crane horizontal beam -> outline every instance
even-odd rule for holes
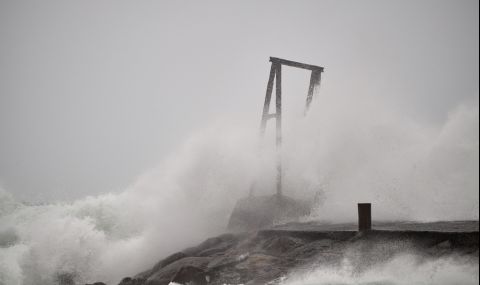
[[[324,68],[323,67],[307,64],[302,63],[288,60],[283,59],[274,57],[270,57],[270,62],[285,65],[300,68],[309,70],[323,72],[324,70]]]

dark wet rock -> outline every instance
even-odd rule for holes
[[[437,245],[438,248],[447,249],[448,249],[452,247],[452,243],[448,240],[444,241],[438,244]]]
[[[101,282],[96,282],[95,283],[87,284],[84,285],[107,285],[105,283]]]
[[[186,257],[171,263],[164,267],[152,273],[146,280],[146,284],[151,285],[158,285],[169,284],[174,277],[182,268],[189,267],[193,267],[199,270],[204,270],[212,259],[211,257]]]
[[[158,263],[154,265],[152,269],[146,271],[141,273],[136,276],[136,279],[146,279],[153,274],[161,269],[174,262],[183,258],[188,257],[185,253],[181,252],[177,252],[169,256],[164,259],[159,261]],[[124,285],[128,285],[126,284],[121,284]]]
[[[204,270],[201,269],[193,266],[185,266],[179,269],[179,270],[174,276],[171,280],[171,282],[174,282],[180,284],[185,284],[187,283],[193,285],[207,285],[209,280],[209,277]]]
[[[303,245],[304,243],[301,239],[292,237],[284,236],[280,236],[278,237],[274,237],[268,240],[267,241],[263,247],[264,247],[265,251],[266,251],[274,255],[281,255]]]
[[[123,279],[122,280],[119,284],[120,285],[141,285],[145,284],[146,280],[142,278],[135,278],[127,277]]]
[[[321,264],[339,265],[347,256],[354,263],[356,272],[361,272],[373,265],[387,261],[398,253],[414,251],[427,257],[438,257],[448,254],[463,255],[478,261],[479,249],[479,231],[469,232],[400,231],[385,231],[373,230],[360,233],[355,231],[320,231],[285,229],[278,230],[272,229],[245,234],[228,234],[209,239],[199,245],[171,255],[160,261],[150,269],[132,278],[126,278],[119,284],[124,285],[167,285],[172,281],[181,284],[203,285],[244,284],[276,284],[275,281],[293,271],[302,271]]]

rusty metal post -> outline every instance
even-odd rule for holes
[[[276,165],[277,170],[276,179],[276,191],[278,196],[282,196],[282,163],[281,156],[282,134],[282,100],[281,83],[282,79],[281,72],[281,64],[274,62],[272,62],[269,79],[267,87],[261,123],[260,134],[262,137],[265,133],[266,126],[268,119],[274,118],[276,122],[276,152],[277,150]],[[271,100],[273,89],[273,84],[275,80],[275,113],[271,114],[269,112]]]
[[[321,72],[323,71],[317,70],[312,70],[311,73],[310,81],[309,86],[306,103],[305,114],[306,114],[308,110],[313,99],[314,94],[316,89],[319,87],[321,78]]]
[[[281,66],[279,63],[276,68],[276,109],[276,140],[277,162],[277,195],[280,196],[282,195],[282,158],[281,154],[282,138],[282,107],[281,78],[282,80],[281,71]]]
[[[277,171],[276,178],[276,192],[279,197],[283,194],[282,187],[282,158],[281,154],[282,138],[282,92],[281,88],[282,74],[282,65],[285,65],[298,68],[306,69],[311,71],[311,75],[309,88],[307,96],[306,108],[305,113],[308,109],[313,97],[315,88],[318,88],[320,83],[321,75],[324,69],[323,67],[296,62],[278,58],[270,57],[271,66],[264,104],[260,128],[260,136],[264,137],[267,121],[270,119],[275,119],[276,123],[276,149],[277,153],[276,164]],[[275,113],[269,113],[274,81],[275,81]],[[250,191],[250,195],[253,195],[253,185]]]
[[[273,90],[273,85],[276,73],[276,69],[278,64],[272,62],[270,72],[266,93],[264,105],[261,122],[260,131],[260,135],[263,136],[265,132],[266,125],[268,120],[271,116],[269,113],[272,92]]]
[[[358,203],[358,225],[359,231],[362,231],[371,230],[372,226],[371,215],[371,204],[369,203]]]

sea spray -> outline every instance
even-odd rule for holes
[[[340,265],[336,266],[325,265],[312,268],[310,272],[301,274],[294,274],[280,284],[283,285],[319,285],[336,284],[340,285],[371,284],[410,285],[423,285],[436,284],[440,285],[461,284],[467,285],[472,284],[478,284],[479,280],[478,259],[475,263],[471,260],[453,256],[434,259],[425,259],[414,254],[401,254],[382,264],[378,264],[360,272],[356,271],[352,261],[348,259],[344,259]]]
[[[245,153],[246,139],[241,149],[230,149],[238,133],[222,136],[216,136],[217,140],[212,140],[210,130],[194,137],[177,153],[157,168],[141,176],[131,187],[120,193],[113,193],[90,197],[71,202],[36,205],[25,205],[15,201],[10,194],[2,192],[2,215],[0,219],[0,284],[56,284],[60,279],[70,278],[78,284],[99,280],[116,284],[122,276],[136,274],[156,262],[158,258],[224,231],[230,210],[238,197],[247,194],[252,168],[247,165],[252,160],[253,152]]]
[[[0,194],[0,284],[13,285],[38,285],[59,283],[59,278],[70,278],[78,284],[102,280],[114,285],[124,276],[133,275],[150,267],[160,258],[225,230],[229,214],[236,200],[247,195],[253,182],[259,182],[262,193],[274,193],[274,151],[257,149],[256,130],[239,126],[232,128],[219,124],[196,133],[177,151],[155,169],[140,176],[134,184],[122,192],[89,197],[71,202],[36,205],[26,205],[14,200],[10,194]],[[347,105],[340,104],[327,95],[321,104],[313,105],[309,116],[296,122],[292,128],[285,130],[285,145],[282,153],[285,167],[285,194],[306,199],[323,190],[325,199],[310,218],[328,220],[333,222],[354,220],[354,204],[363,199],[375,204],[374,219],[435,220],[478,219],[478,103],[464,104],[452,111],[447,121],[439,126],[432,126],[407,119],[381,104],[367,105],[357,102]],[[463,267],[452,267],[455,272],[463,272]],[[435,267],[426,263],[425,271]]]

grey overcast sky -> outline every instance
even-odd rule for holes
[[[195,130],[227,115],[259,118],[269,68],[268,56],[276,56],[326,66],[324,81],[329,89],[348,90],[346,86],[363,79],[366,90],[383,90],[385,98],[404,110],[408,116],[430,124],[442,122],[450,109],[460,102],[478,97],[478,0],[428,1],[180,1],[47,1],[0,0],[0,186],[24,200],[69,199],[121,189],[133,181],[135,177],[158,163]]]

